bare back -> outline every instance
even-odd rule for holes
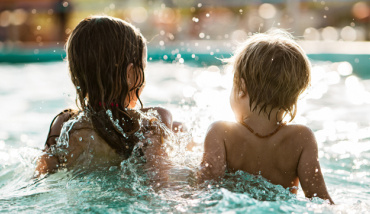
[[[57,171],[59,167],[64,167],[68,169],[79,167],[87,168],[118,166],[123,159],[97,132],[94,128],[90,119],[85,116],[82,116],[74,123],[68,133],[68,145],[62,147],[66,152],[61,155],[51,153],[49,144],[45,146],[45,153],[38,158],[35,176]],[[145,167],[149,169],[153,168],[158,171],[155,175],[155,180],[165,180],[166,176],[164,173],[167,168],[167,155],[163,147],[163,134],[152,131],[143,132],[145,139],[150,139],[151,144],[146,146],[142,149],[147,160]],[[51,141],[58,139],[60,133],[64,123],[70,119],[62,114],[59,114],[54,122],[53,120],[49,134],[53,135]],[[155,108],[141,109],[144,112],[151,110],[157,111],[159,119],[158,123],[162,123],[170,129],[172,126],[172,116],[170,112],[165,109],[157,107]],[[54,137],[53,133],[58,133],[57,139]]]
[[[241,170],[256,175],[261,175],[272,183],[281,185],[285,188],[291,188],[291,192],[296,193],[296,188],[291,187],[298,187],[299,181],[307,197],[317,196],[322,198],[331,200],[327,192],[319,164],[317,146],[314,135],[310,129],[301,125],[287,125],[283,127],[275,134],[267,138],[260,138],[256,136],[240,123],[224,122],[215,122],[210,126],[205,140],[203,160],[201,166],[201,170],[198,174],[201,180],[214,179],[222,177],[225,171],[234,172]]]
[[[230,127],[225,137],[226,161],[228,171],[233,172],[240,170],[256,175],[261,175],[270,181],[275,184],[279,184],[286,188],[289,187],[298,186],[298,181],[297,168],[300,154],[302,150],[302,146],[295,142],[292,134],[297,127],[291,126],[284,127],[274,135],[268,138],[258,138],[246,129],[245,127],[238,123],[234,123],[227,126]]]

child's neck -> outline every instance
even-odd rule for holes
[[[269,134],[279,126],[283,115],[279,113],[281,112],[275,111],[273,110],[270,115],[270,119],[266,113],[262,113],[258,114],[258,111],[251,112],[247,115],[243,115],[240,122],[243,122],[249,126],[255,132],[263,135],[264,134]]]

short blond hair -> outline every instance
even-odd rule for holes
[[[311,77],[310,72],[311,66],[308,58],[303,50],[294,40],[291,34],[283,30],[277,29],[263,33],[259,33],[254,35],[247,39],[237,51],[232,59],[234,74],[234,83],[239,91],[243,91],[249,95],[250,99],[250,105],[251,111],[258,111],[267,114],[269,119],[273,109],[283,110],[291,117],[290,121],[293,120],[297,112],[297,102],[299,97],[309,85]]]

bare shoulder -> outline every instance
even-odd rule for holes
[[[287,133],[290,137],[290,139],[294,140],[295,143],[299,143],[300,145],[304,147],[309,146],[317,146],[315,136],[312,130],[308,127],[304,125],[298,124],[291,124],[293,125],[288,125],[286,128]]]
[[[157,112],[161,120],[168,128],[172,129],[172,115],[170,111],[165,108],[161,107],[149,107],[151,108],[146,108],[140,109],[144,112],[147,112],[151,110]]]
[[[235,123],[226,121],[218,121],[211,123],[208,128],[207,133],[215,133],[219,134],[228,133],[228,131],[232,131],[235,126]]]
[[[206,136],[205,143],[206,144],[210,142],[223,142],[223,141],[231,136],[235,135],[234,131],[236,126],[236,124],[232,122],[224,121],[216,121],[209,125]]]

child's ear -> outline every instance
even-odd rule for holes
[[[134,70],[133,63],[130,63],[127,67],[126,71],[127,75],[127,82],[130,90],[134,85]]]
[[[241,79],[241,83],[240,81],[241,86],[238,94],[239,98],[241,98],[247,95],[246,85],[244,79]]]
[[[239,98],[241,98],[245,96],[246,94],[241,90],[239,90],[238,95]]]

